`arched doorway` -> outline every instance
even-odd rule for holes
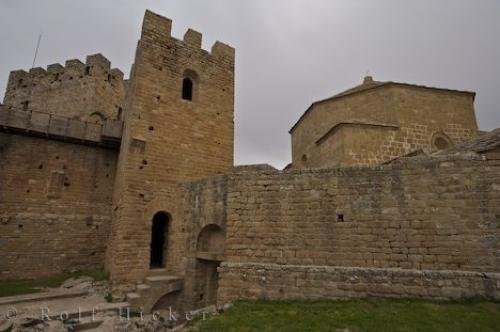
[[[223,253],[225,245],[225,234],[221,227],[217,225],[213,224],[209,224],[203,228],[198,237],[197,244],[197,252],[214,253]]]
[[[168,231],[170,218],[166,212],[159,212],[154,215],[152,222],[151,244],[150,255],[150,268],[161,268],[165,267],[166,252],[168,237]]]
[[[196,305],[199,309],[216,303],[217,298],[218,280],[218,276],[217,269],[224,258],[223,257],[225,249],[225,233],[221,227],[215,224],[211,224],[204,227],[198,236],[197,245],[196,276],[195,288],[196,296]]]

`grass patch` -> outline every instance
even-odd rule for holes
[[[238,302],[222,315],[211,317],[203,321],[199,319],[189,324],[188,331],[214,331],[241,332],[260,331],[329,331],[356,332],[367,331],[371,332],[380,331],[387,332],[396,331],[400,332],[451,331],[457,332],[466,331],[480,332],[500,331],[500,303],[475,301],[463,302],[435,302],[420,300],[368,299],[364,300],[300,302],[302,301],[278,301]]]
[[[58,287],[65,281],[70,278],[76,278],[84,276],[88,276],[94,278],[94,280],[99,281],[106,280],[108,277],[106,273],[102,271],[80,271],[82,272],[68,273],[44,278],[21,280],[12,280],[0,281],[0,297],[10,296],[34,293],[38,293],[44,288],[53,288]]]

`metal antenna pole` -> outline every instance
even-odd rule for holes
[[[31,69],[32,68],[34,68],[36,60],[38,53],[41,40],[42,36],[42,35],[40,32],[38,39],[36,48],[33,61]]]

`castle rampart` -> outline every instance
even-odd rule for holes
[[[111,202],[118,152],[121,141],[123,121],[117,118],[123,111],[121,104],[124,94],[122,71],[110,68],[110,62],[101,55],[88,56],[85,64],[78,60],[69,60],[64,67],[59,64],[49,65],[46,70],[42,68],[34,68],[29,71],[14,71],[10,74],[4,105],[0,105],[0,218],[1,222],[0,279],[39,277],[77,270],[102,269],[111,216]]]
[[[221,197],[202,209],[207,212],[222,204],[226,205],[226,236],[224,260],[220,268],[219,293],[218,302],[222,304],[240,298],[294,298],[313,299],[333,297],[361,297],[370,295],[403,297],[450,298],[477,297],[500,298],[498,283],[500,279],[498,231],[496,219],[500,211],[500,163],[496,160],[442,158],[376,167],[349,168],[312,171],[236,171],[217,181],[227,184],[227,199],[212,180],[200,181],[186,189],[191,201],[201,200],[208,203],[203,197]],[[210,215],[199,214],[196,205],[190,204],[199,219],[203,220]],[[217,190],[210,196],[206,191]]]
[[[111,63],[101,54],[89,55],[84,63],[76,59],[66,61],[65,66],[58,64],[49,65],[46,70],[39,67],[33,68],[28,72],[22,70],[12,71],[9,76],[4,102],[6,108],[14,110],[44,112],[56,115],[74,118],[89,122],[101,122],[105,119],[121,120],[123,113],[123,105],[125,94],[123,74],[120,70],[115,68],[111,69]]]
[[[102,123],[94,123],[66,117],[54,115],[49,113],[8,109],[0,105],[0,131],[11,133],[16,133],[31,136],[46,138],[79,144],[100,146],[118,149],[121,141],[123,122],[119,120],[106,120]]]
[[[0,279],[33,278],[80,270],[103,269],[106,242],[108,238],[111,218],[111,200],[116,168],[117,150],[66,142],[62,140],[49,139],[12,132],[0,132],[0,234]]]

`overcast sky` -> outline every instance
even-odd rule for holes
[[[203,33],[203,47],[208,50],[216,39],[225,42],[237,48],[236,79],[236,164],[268,163],[281,168],[290,161],[290,139],[288,131],[298,118],[313,101],[327,97],[360,83],[367,70],[377,80],[389,80],[476,91],[476,110],[480,128],[489,130],[500,126],[500,0],[424,0],[414,1],[388,0],[168,0],[81,0],[0,0],[0,98],[5,90],[9,70],[30,69],[39,32],[43,35],[36,66],[43,66],[73,58],[84,60],[86,55],[101,52],[128,76],[145,9],[150,9],[173,20],[173,35],[180,39],[189,26]]]

